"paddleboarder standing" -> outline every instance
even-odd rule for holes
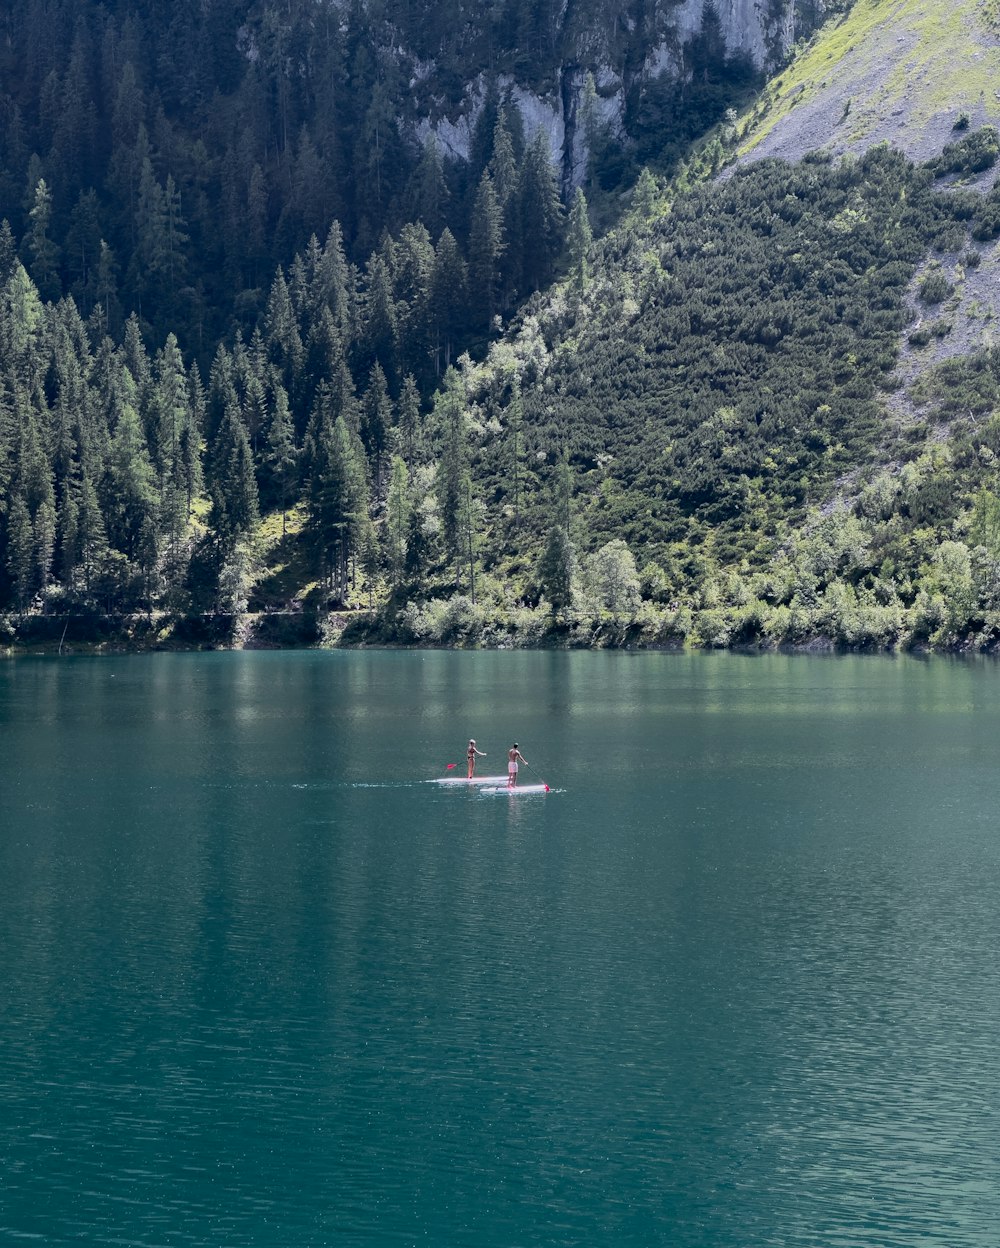
[[[467,752],[468,774],[468,779],[472,779],[474,775],[476,758],[486,756],[486,752],[480,751],[476,748],[476,743],[474,739],[470,739]]]
[[[518,766],[519,762],[528,765],[526,760],[520,752],[516,741],[508,752],[508,788],[516,787],[518,772]]]

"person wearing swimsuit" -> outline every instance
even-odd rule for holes
[[[512,788],[517,785],[518,767],[519,762],[528,765],[526,760],[520,752],[516,741],[508,752],[508,787]]]
[[[468,779],[473,779],[475,768],[476,756],[485,757],[487,752],[478,751],[476,744],[474,739],[470,739],[467,752],[468,772]]]

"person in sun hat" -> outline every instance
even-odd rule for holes
[[[470,739],[467,752],[468,774],[468,779],[472,779],[474,775],[476,760],[477,756],[482,757],[486,757],[486,752],[479,751],[476,747],[476,743],[474,739]]]

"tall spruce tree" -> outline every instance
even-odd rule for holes
[[[53,209],[52,196],[45,179],[41,177],[34,188],[33,201],[29,214],[30,228],[24,244],[31,276],[42,298],[48,300],[58,299],[61,293],[61,285],[59,277],[59,247],[52,237],[52,219]]]
[[[429,311],[432,329],[435,372],[436,377],[451,366],[454,347],[460,336],[468,310],[467,282],[468,270],[457,243],[450,230],[444,229],[436,248],[431,276]]]
[[[485,171],[480,180],[470,222],[469,239],[469,282],[476,299],[474,317],[477,327],[485,329],[490,326],[499,305],[500,267],[505,247],[504,239],[503,216],[489,173]]]
[[[372,367],[367,390],[362,405],[363,413],[362,436],[372,468],[375,502],[381,498],[387,443],[393,423],[393,405],[389,393],[385,375],[377,361]]]
[[[385,547],[390,579],[393,586],[398,586],[402,578],[407,552],[407,534],[409,530],[412,508],[409,473],[406,463],[400,456],[393,456],[386,505],[385,531],[386,535]]]
[[[589,221],[587,202],[581,187],[576,190],[568,224],[567,237],[567,248],[569,255],[571,280],[576,294],[581,296],[587,284],[588,272],[588,258],[592,240],[592,233]]]
[[[367,499],[363,450],[344,419],[339,416],[332,423],[327,412],[311,436],[312,445],[308,449],[310,468],[307,533],[317,562],[317,569],[336,600],[343,602],[347,599],[349,579],[349,562],[356,553],[363,518],[367,518]]]
[[[155,471],[149,455],[138,414],[130,403],[124,403],[117,415],[103,488],[103,511],[107,522],[109,542],[129,560],[137,558],[151,531],[155,532],[155,513],[158,502]]]
[[[212,522],[222,553],[228,553],[240,539],[251,533],[259,520],[259,499],[248,435],[237,403],[230,403],[227,407],[216,438],[212,456],[213,466],[211,489],[213,507]]]
[[[519,190],[519,209],[522,293],[536,291],[549,281],[562,244],[562,212],[555,169],[552,163],[547,136],[540,129],[526,152]]]
[[[440,450],[435,483],[435,489],[441,516],[442,534],[447,555],[455,562],[457,570],[465,558],[465,527],[463,523],[463,511],[466,501],[469,460],[467,425],[462,381],[455,370],[449,370],[435,404],[435,422],[440,432]]]
[[[286,535],[286,516],[297,481],[299,457],[294,442],[294,429],[289,409],[287,394],[277,377],[273,377],[271,383],[272,393],[271,418],[267,436],[263,492],[266,502],[279,506],[282,517],[282,536]]]
[[[553,614],[557,617],[563,616],[572,605],[575,563],[575,552],[566,529],[561,524],[555,524],[550,527],[544,549],[539,559],[536,574],[543,594],[550,604]]]

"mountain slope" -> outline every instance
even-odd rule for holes
[[[916,160],[928,160],[945,146],[955,121],[964,114],[974,127],[1000,121],[1000,18],[993,0],[859,0],[848,12],[823,26],[794,60],[767,88],[751,116],[740,150],[742,157],[799,159],[808,151],[823,148],[835,156],[862,151],[885,140]]]
[[[846,13],[826,23],[765,90],[755,107],[741,120],[737,153],[741,162],[777,157],[794,161],[811,151],[822,150],[836,157],[858,155],[883,141],[918,161],[928,161],[975,128],[1000,122],[1000,7],[992,0],[953,0],[946,4],[923,0],[860,0]],[[992,228],[975,229],[975,249],[967,253],[963,231],[945,239],[915,276],[910,293],[915,315],[901,348],[899,375],[904,385],[888,399],[890,409],[904,426],[919,418],[918,408],[908,394],[926,370],[989,345],[1000,314],[999,251]],[[939,180],[987,195],[996,175],[992,165],[949,168],[939,161],[934,171]],[[918,297],[919,287],[930,271],[939,271],[948,282],[948,297],[936,306],[925,305]]]
[[[1000,354],[993,347],[1000,193],[992,190],[1000,144],[995,129],[974,127],[998,112],[989,77],[998,56],[990,5],[859,2],[849,14],[826,25],[729,134],[741,160],[736,172],[696,190],[637,194],[635,213],[591,255],[593,270],[536,305],[520,332],[464,377],[464,388],[487,497],[510,500],[500,465],[512,465],[511,383],[517,377],[529,469],[521,521],[564,530],[577,551],[577,594],[561,616],[571,636],[585,637],[609,611],[597,555],[624,537],[648,608],[631,610],[634,637],[690,636],[704,643],[803,641],[819,635],[843,644],[996,644],[1000,629]],[[493,522],[484,543],[496,551],[519,545],[518,533]],[[528,571],[524,556],[493,560],[508,577]],[[553,564],[542,560],[535,589],[548,594]],[[773,156],[804,157],[820,147],[830,152],[790,167]]]
[[[309,616],[298,638],[345,628],[344,639],[469,644],[703,643],[994,644],[1000,628],[1000,359],[993,346],[1000,191],[992,189],[1000,135],[948,110],[919,61],[931,46],[986,55],[984,10],[862,0],[802,50],[745,120],[730,116],[687,166],[678,163],[677,131],[743,88],[714,6],[670,1],[642,12],[702,19],[680,79],[656,78],[638,115],[635,147],[611,138],[585,189],[625,219],[595,246],[582,192],[564,213],[545,136],[528,144],[513,85],[501,81],[477,119],[475,164],[445,171],[431,143],[392,201],[401,214],[413,189],[424,210],[450,202],[461,237],[408,221],[356,266],[336,221],[239,303],[245,334],[199,340],[205,371],[193,365],[185,332],[152,349],[137,317],[114,330],[115,274],[85,195],[66,234],[64,206],[37,174],[75,169],[52,78],[33,132],[61,143],[29,158],[14,107],[6,118],[7,184],[32,174],[18,232],[0,224],[0,601],[14,635],[41,612],[142,613],[157,636],[210,637],[257,614]],[[344,29],[328,28],[326,69],[351,47],[358,80],[340,82],[342,117],[304,93],[261,95],[255,60],[232,103],[258,101],[261,138],[286,115],[316,121],[329,141],[351,134],[371,191],[395,182],[390,103],[406,85],[367,95],[388,69],[384,25],[373,34],[359,5]],[[168,171],[187,145],[167,123],[152,85],[149,109],[132,90],[142,244],[155,271],[130,262],[120,293],[142,293],[146,323],[170,323],[178,257],[211,259],[171,213],[189,200]],[[332,210],[321,186],[352,159],[326,160],[303,130],[288,187],[324,225]],[[913,86],[904,99],[928,162],[919,163],[877,138],[900,121],[866,106],[875,74],[891,114],[900,72]],[[678,173],[665,189],[647,171],[622,202],[614,146]],[[78,280],[83,307],[57,296],[85,238],[100,249],[102,269]],[[101,184],[126,240],[129,219],[114,189],[130,168],[105,150],[116,177]],[[284,10],[260,4],[252,17],[282,49]],[[313,4],[288,5],[302,47],[311,48]],[[475,75],[451,44],[456,102]],[[288,60],[263,66],[273,84],[288,86]],[[265,160],[284,164],[290,150],[267,142]],[[244,279],[236,263],[220,271],[236,290]],[[778,140],[800,163],[767,157]],[[861,120],[844,93],[865,90]],[[146,57],[143,72],[155,85],[160,62]],[[802,9],[771,2],[770,19]]]

